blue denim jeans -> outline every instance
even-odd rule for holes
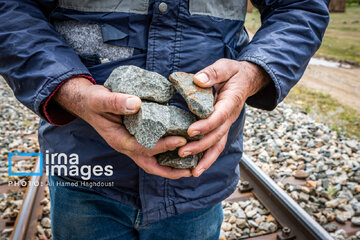
[[[220,203],[208,208],[172,217],[153,223],[145,225],[142,224],[142,212],[141,210],[101,195],[89,188],[80,186],[62,186],[69,181],[59,177],[49,176],[49,183],[51,206],[52,230],[54,240],[67,240],[74,239],[78,240],[87,239],[99,239],[103,240],[118,239],[133,240],[137,239],[146,240],[175,240],[179,239],[193,240],[197,239],[206,240],[218,240],[221,226],[223,218],[222,207]]]

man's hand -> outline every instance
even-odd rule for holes
[[[182,146],[186,144],[186,139],[182,137],[173,136],[160,139],[154,148],[150,150],[144,147],[137,142],[134,136],[130,135],[122,124],[121,115],[130,114],[134,114],[140,109],[141,101],[138,97],[125,94],[111,92],[103,86],[99,85],[94,85],[84,78],[73,78],[66,82],[55,95],[55,100],[65,109],[89,123],[104,139],[109,145],[117,151],[122,153],[130,157],[140,167],[146,172],[152,174],[161,176],[166,178],[175,179],[192,176],[190,169],[176,169],[159,165],[154,155],[170,150],[174,150],[178,147]]]
[[[195,84],[201,87],[209,87],[214,86],[216,90],[214,112],[206,119],[199,120],[191,125],[188,130],[189,136],[206,135],[200,140],[189,143],[179,149],[179,155],[183,157],[201,152],[206,151],[203,157],[196,168],[192,170],[193,176],[198,177],[213,164],[225,147],[229,130],[231,126],[237,119],[247,98],[255,94],[268,83],[270,79],[264,70],[260,67],[249,62],[231,60],[227,59],[221,59],[197,73],[194,79]]]

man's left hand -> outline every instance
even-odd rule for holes
[[[247,98],[255,94],[269,82],[270,78],[262,68],[255,64],[249,62],[224,59],[220,59],[213,64],[202,70],[197,73],[194,78],[194,83],[201,87],[210,87],[214,86],[216,90],[214,112],[208,118],[200,120],[194,123],[189,127],[188,132],[189,136],[204,135],[201,140],[189,143],[179,149],[179,156],[183,157],[199,153],[205,151],[203,156],[196,167],[192,171],[193,177],[198,177],[213,164],[225,147],[229,130],[231,126],[237,119]]]

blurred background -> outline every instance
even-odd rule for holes
[[[300,82],[291,92],[285,101],[294,107],[312,115],[318,120],[326,122],[332,129],[340,132],[344,132],[349,136],[360,138],[360,68],[360,0],[331,0],[329,5],[330,15],[330,21],[323,40],[322,45],[315,55]],[[247,17],[245,23],[250,35],[255,34],[261,24],[260,15],[257,9],[252,7],[251,2],[247,1],[249,5]]]

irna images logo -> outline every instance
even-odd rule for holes
[[[64,153],[50,153],[47,149],[44,153],[18,153],[18,151],[14,151],[14,153],[8,153],[9,160],[8,169],[9,176],[42,176],[44,171],[46,176],[67,176],[71,177],[80,178],[83,180],[90,180],[93,176],[97,177],[106,176],[113,176],[113,165],[81,165],[80,162],[79,155],[75,153],[66,154]],[[39,162],[38,167],[32,172],[25,171],[21,172],[15,164],[18,160],[23,160],[31,157],[37,157]],[[43,164],[45,164],[44,169]]]
[[[41,153],[17,153],[19,152],[15,150],[13,153],[8,153],[8,175],[11,176],[42,176],[43,174],[43,154]],[[12,167],[14,162],[19,158],[26,158],[33,157],[37,157],[40,164],[40,167],[38,172],[18,172],[20,171],[13,172],[13,168]]]

